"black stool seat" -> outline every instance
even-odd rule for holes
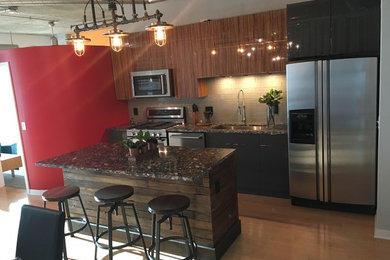
[[[148,204],[148,211],[152,214],[160,214],[169,215],[186,210],[190,205],[190,200],[188,197],[180,195],[164,195],[159,197],[158,197],[151,200]]]
[[[76,196],[80,193],[80,188],[77,186],[62,186],[64,187],[59,187],[53,188],[44,192],[42,195],[42,199],[45,201],[54,202],[63,201]]]
[[[126,185],[114,185],[112,186],[106,187],[99,190],[95,192],[94,197],[97,202],[114,202],[121,201],[128,198],[133,195],[134,191],[133,187]]]

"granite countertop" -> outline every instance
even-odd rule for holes
[[[197,125],[189,124],[180,125],[169,128],[168,131],[177,132],[188,132],[223,133],[242,133],[263,134],[269,134],[273,135],[278,134],[287,134],[287,125],[278,125],[269,128],[265,125],[249,124],[247,126],[236,124],[227,124],[220,123],[216,124],[212,124],[207,126],[201,126]]]
[[[216,133],[241,133],[264,134],[268,134],[272,135],[281,134],[287,134],[287,125],[278,125],[269,128],[265,125],[253,124],[248,124],[248,128],[243,127],[239,124],[219,123],[213,123],[209,125],[196,125],[186,123],[188,124],[174,126],[167,129],[167,131],[178,132],[193,132]],[[108,129],[125,131],[131,128],[128,124],[123,124],[125,125],[121,125],[114,127]],[[231,128],[229,127],[225,128],[221,128],[221,126],[232,126]],[[249,128],[253,125],[253,129]]]
[[[53,167],[74,170],[83,170],[92,171],[98,173],[113,175],[127,175],[133,177],[139,177],[195,183],[201,183],[203,176],[211,170],[215,166],[234,154],[234,149],[208,148],[165,147],[159,147],[159,150],[138,156],[137,160],[128,158],[128,149],[120,144],[99,143],[82,149],[41,161],[36,163],[37,166]]]

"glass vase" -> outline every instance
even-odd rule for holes
[[[267,126],[268,128],[272,128],[275,127],[274,111],[274,107],[272,106],[268,106],[267,113]]]

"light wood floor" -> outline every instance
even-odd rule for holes
[[[330,259],[334,260],[349,259],[357,260],[362,259],[390,259],[390,241],[386,240],[374,239],[373,235],[374,229],[374,217],[365,215],[338,212],[292,206],[289,200],[240,194],[239,198],[240,218],[242,222],[242,233],[224,255],[222,260],[283,259],[289,260],[294,259]],[[20,212],[20,208],[22,204],[42,205],[40,196],[27,196],[24,190],[6,187],[2,187],[0,193],[0,259],[8,260],[14,257]],[[71,259],[78,259],[82,260],[93,259],[94,248],[90,238],[79,234],[79,238],[67,238],[68,252]],[[114,259],[144,259],[140,250],[127,249],[115,255]],[[99,249],[98,259],[107,259],[107,252]],[[163,259],[177,260],[175,256],[165,255]]]

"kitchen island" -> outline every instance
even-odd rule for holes
[[[91,222],[96,222],[96,214],[97,204],[93,198],[94,192],[103,187],[118,184],[126,184],[134,187],[135,194],[129,199],[135,203],[143,232],[147,234],[151,234],[151,216],[147,211],[147,202],[156,197],[165,194],[180,194],[188,196],[191,201],[191,205],[185,213],[190,219],[190,224],[195,241],[205,253],[204,259],[219,259],[242,230],[238,216],[238,207],[236,177],[234,155],[234,149],[206,148],[160,147],[158,151],[150,152],[134,159],[129,159],[128,150],[119,144],[113,144],[101,143],[73,152],[35,163],[39,166],[63,168],[65,185],[78,185],[81,190],[81,194]],[[162,225],[164,236],[180,234],[181,230],[178,220],[173,220],[174,229],[169,231],[169,225]],[[82,215],[77,202],[71,200],[69,203],[73,210]],[[121,220],[121,215],[114,219]]]

